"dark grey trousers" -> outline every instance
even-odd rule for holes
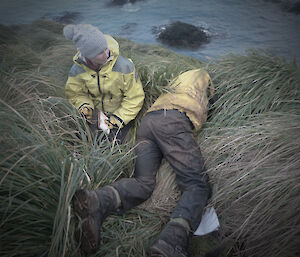
[[[210,187],[208,183],[208,177],[205,172],[204,161],[198,145],[193,138],[192,129],[192,124],[186,115],[176,110],[161,110],[148,113],[143,118],[137,133],[136,160],[134,176],[131,178],[122,178],[111,185],[119,192],[122,204],[121,211],[126,211],[138,205],[150,197],[155,187],[156,179],[156,175],[163,157],[168,161],[176,174],[176,181],[182,193],[181,197],[170,218],[176,218],[180,217],[189,221],[192,230],[194,231],[200,223],[203,210],[210,195]]]

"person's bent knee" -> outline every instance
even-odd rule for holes
[[[135,177],[136,181],[139,183],[145,197],[147,199],[151,196],[154,190],[155,186],[155,180],[151,178],[147,177]]]

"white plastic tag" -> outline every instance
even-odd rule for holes
[[[109,128],[105,122],[105,120],[107,120],[108,119],[106,115],[101,111],[99,111],[98,116],[98,128],[99,128],[105,133],[108,135],[110,133],[110,129]]]
[[[210,208],[206,208],[201,220],[201,221],[198,227],[194,233],[194,235],[201,236],[208,234],[216,230],[218,230],[219,226],[220,226],[218,218],[214,208],[212,207],[208,207]]]

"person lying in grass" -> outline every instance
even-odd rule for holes
[[[66,84],[65,91],[66,97],[78,110],[87,121],[89,126],[94,134],[100,126],[97,121],[104,115],[105,122],[109,129],[105,130],[112,141],[115,137],[122,143],[130,126],[138,113],[142,107],[144,99],[144,93],[142,85],[132,61],[119,55],[119,46],[116,40],[109,35],[105,35],[97,28],[89,24],[70,25],[64,27],[63,31],[64,35],[68,40],[72,40],[77,47],[78,51],[73,58],[74,63],[70,70]]]
[[[201,220],[203,210],[206,205],[211,193],[208,177],[205,171],[204,161],[198,145],[193,137],[193,133],[198,131],[206,121],[207,115],[209,98],[213,95],[214,89],[210,76],[205,70],[195,69],[183,73],[170,82],[169,92],[160,96],[150,108],[142,119],[137,134],[135,171],[133,177],[120,179],[113,183],[96,190],[89,190],[81,189],[76,191],[73,200],[73,207],[75,212],[81,220],[81,229],[77,233],[77,238],[80,238],[82,250],[87,253],[94,253],[99,249],[101,237],[101,226],[107,216],[113,213],[121,214],[142,203],[150,197],[155,187],[156,181],[156,175],[163,157],[168,161],[176,174],[176,181],[182,193],[180,199],[171,215],[170,220],[160,234],[158,238],[150,248],[150,256],[179,257],[188,256],[189,238],[197,228]]]

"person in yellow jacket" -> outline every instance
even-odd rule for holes
[[[171,82],[169,92],[160,96],[150,108],[142,119],[137,135],[135,172],[133,178],[123,178],[100,189],[94,190],[87,190],[83,189],[77,190],[73,198],[74,211],[79,215],[82,221],[81,247],[86,253],[96,252],[100,245],[101,236],[100,231],[104,219],[111,213],[122,213],[140,204],[150,197],[155,187],[156,177],[162,158],[168,161],[176,174],[176,181],[182,193],[181,197],[171,215],[170,220],[160,234],[158,238],[150,248],[150,256],[177,257],[188,257],[189,238],[197,228],[200,223],[203,212],[211,193],[208,176],[205,170],[204,161],[198,145],[194,138],[194,133],[200,129],[207,119],[208,103],[214,92],[213,84],[209,75],[205,70],[195,69],[183,73]]]
[[[136,116],[142,107],[144,99],[144,91],[133,62],[129,59],[125,58],[119,54],[119,46],[116,40],[109,35],[104,34],[97,28],[89,24],[70,25],[64,27],[63,31],[64,35],[68,40],[72,40],[78,49],[77,53],[73,58],[74,63],[70,70],[65,88],[65,93],[68,100],[74,105],[87,121],[90,127],[93,132],[100,128],[100,114],[105,115],[105,122],[109,129],[111,138],[117,135],[117,139],[123,140],[129,127],[130,123]]]

